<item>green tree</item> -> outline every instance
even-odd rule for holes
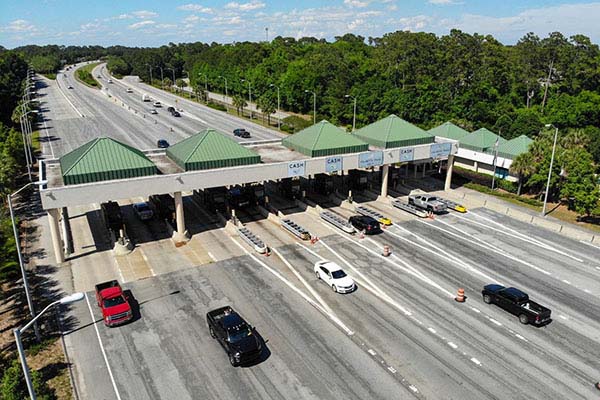
[[[565,151],[561,160],[563,165],[565,178],[561,186],[560,194],[562,198],[573,198],[573,205],[576,211],[581,215],[589,215],[599,207],[600,191],[595,173],[591,154],[581,147],[575,147]]]
[[[233,105],[236,109],[238,115],[240,115],[240,109],[241,111],[243,116],[243,108],[249,104],[246,101],[241,95],[237,94],[235,96],[234,94],[232,101],[233,101]]]
[[[20,363],[16,358],[4,372],[1,383],[0,392],[2,400],[21,400],[29,398],[27,388]],[[31,377],[36,396],[40,400],[55,400],[56,396],[53,390],[49,388],[38,371],[31,371]]]
[[[60,67],[60,60],[57,55],[54,54],[50,55],[38,55],[31,58],[29,62],[32,67],[36,72],[45,73],[53,73],[57,71]]]
[[[257,103],[258,108],[262,111],[263,115],[263,123],[265,114],[269,125],[270,125],[270,119],[271,115],[276,111],[276,106],[274,101],[272,97],[266,94],[258,98]]]
[[[131,67],[125,60],[120,57],[110,56],[107,60],[107,67],[110,72],[115,75],[120,76],[128,75],[131,71]]]
[[[518,176],[518,184],[517,195],[521,195],[522,186],[525,180],[534,173],[535,169],[533,162],[533,158],[531,153],[527,152],[519,155],[514,159],[510,167],[510,171]]]

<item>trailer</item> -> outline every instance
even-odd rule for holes
[[[453,201],[442,198],[438,198],[441,202],[445,203],[447,207],[447,209],[451,209],[458,212],[462,213],[466,213],[468,209],[464,206],[460,204]]]

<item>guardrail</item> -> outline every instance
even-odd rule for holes
[[[446,204],[447,208],[462,213],[466,213],[467,211],[466,207],[460,204],[453,201],[442,198],[438,198],[440,201]]]
[[[247,242],[250,246],[254,248],[255,251],[262,254],[267,252],[267,247],[261,239],[256,235],[252,233],[249,229],[244,227],[245,228],[237,228],[238,233],[243,240]]]
[[[388,225],[388,226],[392,224],[391,220],[380,213],[369,208],[362,206],[356,206],[355,209],[356,212],[362,215],[374,218],[376,220],[380,223],[384,225]]]
[[[355,232],[354,227],[348,222],[339,216],[328,211],[324,211],[320,213],[320,217],[326,221],[339,228],[346,232],[351,234]]]
[[[427,212],[413,205],[408,204],[396,199],[391,202],[392,206],[393,206],[402,210],[418,216],[422,218],[424,218],[428,216]]]
[[[281,222],[281,226],[296,236],[303,240],[310,240],[311,236],[309,232],[301,226],[289,219],[282,219]]]

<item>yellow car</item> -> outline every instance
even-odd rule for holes
[[[388,226],[392,225],[392,223],[391,219],[384,217],[380,217],[382,218],[379,218],[378,222],[383,225]]]
[[[458,204],[454,206],[454,210],[461,213],[466,213],[467,211],[466,207],[462,205]]]

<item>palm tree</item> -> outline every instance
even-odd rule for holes
[[[534,159],[532,152],[527,152],[519,155],[514,159],[510,167],[510,171],[518,176],[518,186],[517,195],[520,196],[523,183],[524,179],[530,176],[535,172],[534,163],[533,161]]]
[[[576,129],[568,133],[562,140],[562,145],[565,149],[580,148],[586,147],[590,143],[590,138],[585,133],[582,129]]]
[[[240,113],[240,108],[243,116],[243,108],[249,104],[246,101],[241,95],[237,94],[233,96],[233,104],[236,109],[238,116]]]

